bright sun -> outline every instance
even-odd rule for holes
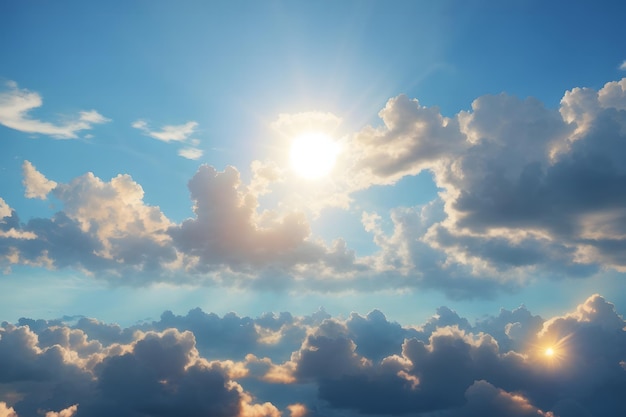
[[[555,353],[553,348],[550,347],[546,349],[544,353],[545,353],[546,356],[551,357],[555,354],[553,353]]]
[[[293,170],[299,175],[308,179],[318,179],[329,174],[333,167],[339,150],[338,144],[329,136],[323,133],[309,132],[300,135],[294,138],[290,150],[290,163]]]

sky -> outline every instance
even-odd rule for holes
[[[0,4],[0,305],[0,416],[288,416],[608,416],[626,413],[626,286],[626,50],[625,3],[618,1],[309,1],[153,1],[7,1]]]

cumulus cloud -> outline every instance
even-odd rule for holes
[[[344,415],[477,416],[489,415],[563,417],[624,414],[623,392],[626,387],[626,321],[614,311],[616,307],[599,295],[592,295],[570,313],[545,319],[532,314],[523,307],[472,323],[445,306],[424,323],[405,326],[387,320],[380,310],[363,316],[356,313],[345,319],[316,314],[300,317],[287,313],[263,315],[257,318],[239,317],[231,313],[222,317],[196,309],[181,317],[166,311],[159,321],[124,328],[84,318],[72,322],[21,319],[17,326],[4,322],[0,328],[0,383],[4,392],[15,393],[9,403],[0,403],[0,412],[34,416],[38,409],[63,415],[90,416],[151,414],[158,409],[161,415],[278,416],[283,409],[283,415],[336,417]],[[265,356],[269,333],[273,344],[280,345],[271,359]],[[550,346],[556,351],[550,358],[543,352]]]
[[[51,219],[33,219],[24,225],[12,220],[13,233],[5,224],[0,241],[0,255],[5,263],[81,268],[90,272],[107,270],[118,276],[129,271],[141,274],[150,271],[139,282],[170,280],[183,272],[191,282],[279,289],[303,288],[323,291],[404,288],[437,288],[453,298],[482,297],[517,289],[533,277],[586,277],[604,268],[626,272],[626,264],[622,253],[626,243],[626,156],[624,135],[626,122],[626,79],[607,83],[600,89],[574,88],[564,94],[559,109],[550,109],[534,98],[521,99],[504,94],[482,96],[473,101],[471,109],[449,117],[406,96],[392,97],[380,112],[381,126],[366,128],[346,137],[336,176],[318,190],[297,189],[270,210],[259,205],[260,197],[288,185],[282,167],[271,161],[253,161],[249,183],[242,182],[238,169],[229,166],[222,172],[204,164],[188,183],[195,216],[175,224],[156,207],[144,204],[142,187],[125,174],[106,182],[89,174],[60,185],[40,174],[27,160],[24,165],[26,196],[43,199],[51,191],[65,207]],[[370,211],[362,213],[362,224],[379,250],[361,258],[339,234],[330,244],[318,240],[312,232],[306,214],[290,203],[316,200],[315,204],[349,207],[356,193],[373,186],[387,186],[427,170],[440,190],[435,200],[420,206],[392,208],[387,215]],[[340,119],[330,114],[310,113],[281,116],[275,124],[276,129],[300,129],[309,122],[336,126]],[[186,141],[197,126],[194,122],[153,131],[141,119],[133,125],[159,140]],[[38,238],[16,242],[17,236]],[[522,330],[511,324],[512,335]],[[84,117],[97,120],[93,114]]]
[[[237,169],[230,167],[221,173],[209,166],[203,165],[189,183],[196,216],[177,224],[168,219],[159,207],[145,204],[143,188],[128,175],[118,175],[107,182],[89,173],[63,184],[49,180],[27,160],[24,164],[24,182],[29,196],[44,198],[51,192],[63,206],[51,219],[34,218],[23,224],[12,210],[10,220],[3,220],[0,236],[0,257],[6,265],[25,264],[55,268],[72,267],[91,274],[97,272],[100,278],[133,285],[172,280],[180,282],[181,272],[185,272],[185,281],[279,288],[295,284],[296,276],[311,276],[325,280],[335,271],[349,271],[356,255],[341,241],[335,241],[331,247],[311,238],[308,221],[302,211],[258,211],[257,196],[267,193],[268,184],[279,180],[279,171],[271,164],[253,164],[254,177],[249,185],[242,184]]]
[[[7,407],[6,403],[0,401],[0,417],[17,417],[17,415],[12,407]]]
[[[41,134],[51,136],[58,139],[73,139],[78,137],[77,132],[92,129],[94,124],[101,124],[111,121],[94,110],[80,112],[78,117],[72,117],[69,121],[59,124],[43,121],[30,117],[29,113],[33,110],[42,106],[43,100],[39,94],[25,89],[20,89],[14,81],[7,84],[8,89],[0,93],[0,124],[12,129],[28,133]]]
[[[380,113],[384,125],[378,127],[368,127],[352,136],[349,145],[351,151],[344,154],[350,190],[365,188],[375,184],[394,184],[401,178],[428,170],[441,191],[437,199],[422,207],[402,208],[391,211],[392,232],[384,232],[379,225],[383,218],[375,213],[366,213],[363,218],[364,227],[372,233],[381,250],[371,260],[379,271],[394,270],[418,285],[441,287],[454,297],[468,297],[496,287],[508,289],[523,285],[529,275],[582,276],[593,274],[602,266],[625,272],[624,258],[618,255],[626,242],[623,228],[626,163],[624,148],[624,126],[626,122],[626,83],[626,79],[608,83],[599,90],[575,88],[565,93],[559,110],[548,109],[535,98],[521,99],[503,94],[478,97],[473,103],[471,111],[463,111],[452,117],[443,117],[437,108],[426,108],[404,96],[392,98]]]
[[[23,176],[23,184],[25,187],[25,196],[28,198],[46,199],[48,194],[57,186],[56,182],[48,179],[40,172],[35,167],[30,161],[24,161],[22,166]]]
[[[161,130],[151,130],[147,122],[143,120],[138,120],[132,123],[132,127],[140,130],[150,137],[164,142],[168,142],[172,141],[179,142],[187,140],[196,130],[198,123],[193,120],[181,125],[167,125],[162,127]]]
[[[224,265],[234,271],[249,272],[251,268],[257,268],[270,265],[279,270],[288,271],[298,264],[314,264],[327,258],[332,263],[334,254],[341,249],[329,250],[322,245],[309,240],[310,230],[307,219],[302,212],[292,211],[284,214],[267,210],[260,213],[257,211],[258,203],[256,195],[241,184],[239,172],[233,167],[227,167],[222,173],[207,165],[202,165],[189,183],[189,188],[194,205],[195,218],[185,220],[179,225],[173,226],[169,231],[176,248],[187,256],[188,261],[187,268],[201,272],[206,272]],[[255,192],[259,192],[263,175],[269,174],[269,171],[262,172],[258,166],[255,187]]]
[[[74,405],[69,407],[65,409],[58,412],[51,411],[47,412],[46,413],[45,417],[71,417],[75,415],[78,408],[77,404]]]

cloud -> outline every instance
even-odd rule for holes
[[[47,412],[46,413],[45,417],[71,417],[75,415],[79,406],[76,404],[74,405],[69,407],[58,412],[51,411]]]
[[[28,133],[43,134],[59,139],[73,139],[78,137],[77,132],[92,129],[94,124],[101,124],[111,121],[94,110],[86,111],[81,111],[78,116],[64,123],[59,124],[55,124],[31,118],[29,114],[31,111],[42,106],[43,100],[39,94],[25,89],[20,89],[15,82],[8,82],[9,89],[0,93],[0,124],[12,129]]]
[[[12,215],[12,227],[2,226],[0,257],[5,263],[77,268],[117,282],[140,284],[163,281],[283,290],[302,289],[320,291],[434,288],[455,299],[493,296],[499,291],[514,291],[534,279],[590,276],[602,269],[626,272],[623,250],[626,246],[626,141],[623,127],[626,122],[626,79],[607,83],[601,89],[575,88],[564,93],[559,109],[550,109],[534,98],[521,99],[504,94],[482,96],[473,101],[471,109],[448,117],[405,96],[392,97],[380,112],[382,125],[347,135],[335,177],[319,187],[292,186],[282,166],[273,161],[252,161],[250,182],[244,183],[237,168],[228,167],[222,172],[203,164],[188,183],[194,216],[179,223],[169,220],[159,208],[145,203],[142,187],[126,174],[104,181],[88,173],[63,185],[47,179],[26,160],[24,164],[26,196],[44,198],[50,191],[63,203],[62,210],[49,219],[34,219],[23,225]],[[308,215],[322,214],[319,207],[329,204],[357,211],[359,193],[373,186],[388,186],[427,170],[440,190],[434,200],[419,206],[391,208],[386,216],[370,210],[361,212],[362,229],[370,233],[377,250],[360,257],[339,234],[328,244],[312,234]],[[338,123],[337,118],[327,114],[282,115],[276,123],[286,129],[312,120]],[[160,132],[172,140],[186,140],[196,126],[193,121],[183,125],[166,127]],[[276,206],[267,208],[259,204],[272,191]],[[135,127],[153,133],[144,121],[136,121]],[[38,238],[16,242],[18,236],[34,236]],[[523,331],[512,323],[510,332]]]
[[[0,417],[18,417],[13,408],[11,407],[7,407],[6,403],[0,401]]]
[[[472,324],[447,307],[441,307],[426,323],[403,326],[387,320],[381,311],[373,311],[364,316],[354,313],[346,319],[317,314],[300,317],[287,313],[263,315],[257,318],[239,317],[232,313],[222,317],[196,309],[181,317],[166,311],[159,321],[123,328],[84,317],[77,321],[20,319],[19,327],[5,322],[0,327],[0,384],[10,402],[0,404],[0,412],[34,416],[39,411],[62,410],[51,415],[130,416],[155,413],[158,408],[160,415],[278,416],[281,409],[291,416],[375,416],[407,415],[419,417],[438,415],[446,417],[486,415],[572,417],[590,415],[622,415],[626,410],[622,399],[626,383],[626,321],[616,313],[615,306],[596,293],[569,313],[544,319],[521,307]],[[271,343],[277,346],[273,358],[264,357],[271,332]],[[555,348],[555,357],[547,357],[544,353],[547,345]]]
[[[344,155],[348,184],[346,190],[364,189],[377,184],[393,184],[402,178],[429,170],[440,192],[437,199],[422,207],[400,208],[391,211],[392,232],[384,233],[378,224],[384,219],[374,212],[364,215],[364,227],[372,233],[381,251],[371,258],[379,271],[395,270],[405,277],[405,281],[445,289],[451,297],[469,297],[495,288],[512,289],[524,284],[529,275],[588,276],[605,267],[626,271],[623,257],[617,255],[626,244],[624,187],[626,172],[623,125],[626,121],[626,83],[625,79],[608,83],[599,90],[575,88],[565,93],[559,111],[550,109],[534,98],[522,100],[505,94],[482,96],[473,102],[471,111],[463,111],[452,117],[443,117],[437,108],[426,108],[404,96],[391,99],[380,113],[384,126],[367,127],[353,136]]]
[[[185,147],[187,148],[183,148],[178,151],[178,155],[188,159],[195,160],[199,159],[203,154],[203,151],[200,149],[192,147]]]
[[[62,410],[48,412],[47,416],[69,417],[74,415],[105,416],[112,414],[126,416],[157,412],[161,415],[211,415],[229,417],[278,416],[278,410],[269,402],[256,404],[251,396],[237,383],[228,378],[225,368],[217,361],[210,362],[198,355],[193,334],[170,329],[160,332],[136,332],[130,344],[116,344],[104,349],[98,341],[88,341],[82,330],[71,330],[66,327],[53,326],[43,329],[38,336],[27,327],[17,327],[4,323],[0,330],[0,348],[3,373],[0,379],[4,387],[13,388],[21,393],[11,408],[4,403],[0,403],[0,410],[21,415],[33,415],[40,410]]]
[[[141,130],[147,135],[153,138],[164,142],[168,142],[172,141],[179,142],[187,140],[196,130],[198,123],[193,120],[181,125],[164,125],[160,131],[150,129],[147,122],[143,120],[138,120],[132,123],[132,127]]]
[[[25,264],[55,269],[69,267],[89,273],[98,273],[98,277],[118,283],[138,285],[164,281],[203,283],[285,289],[294,275],[311,276],[324,280],[335,272],[349,271],[354,263],[355,256],[340,239],[328,247],[322,242],[311,239],[308,221],[302,212],[257,211],[257,196],[266,193],[269,182],[276,181],[276,170],[270,165],[253,167],[255,174],[250,187],[241,183],[238,170],[231,167],[220,173],[210,166],[202,166],[189,183],[196,216],[177,224],[168,219],[157,206],[144,204],[144,190],[128,175],[119,175],[106,182],[90,173],[75,178],[68,183],[58,183],[47,179],[26,160],[24,167],[27,195],[45,198],[50,191],[64,207],[50,219],[34,218],[23,224],[13,211],[11,221],[4,221],[0,238],[0,258],[6,264]]]
[[[99,271],[109,278],[117,280],[122,270],[130,281],[138,272],[166,268],[166,264],[176,259],[176,253],[171,246],[171,239],[166,232],[172,223],[164,216],[158,207],[143,204],[143,189],[127,175],[120,175],[106,182],[89,173],[66,184],[58,184],[47,179],[26,160],[24,166],[27,194],[43,198],[52,188],[56,198],[63,203],[64,209],[58,212],[50,219],[31,219],[27,224],[21,224],[16,213],[11,224],[4,227],[3,237],[0,241],[0,255],[4,255],[4,262],[44,266],[50,268],[74,267],[86,271]],[[19,235],[23,238],[18,242],[13,241]]]
[[[0,222],[3,222],[3,218],[11,216],[12,212],[12,210],[10,206],[5,202],[5,200],[0,197]]]
[[[619,69],[622,70],[626,70],[626,60],[625,60],[620,64]]]
[[[287,271],[296,264],[308,264],[323,260],[326,253],[325,247],[308,240],[310,233],[309,225],[303,213],[294,211],[283,214],[271,211],[257,212],[257,197],[242,186],[239,173],[234,167],[227,167],[222,173],[207,165],[202,165],[188,184],[194,204],[195,218],[185,220],[179,225],[173,226],[169,231],[176,248],[187,256],[189,261],[198,260],[188,264],[187,268],[205,273],[223,265],[235,271],[248,272],[252,269],[272,265]]]
[[[308,411],[305,405],[297,403],[288,406],[288,409],[290,413],[290,417],[305,417],[308,415]]]
[[[46,199],[48,194],[57,186],[56,182],[48,179],[40,172],[38,171],[30,161],[24,161],[22,166],[23,176],[23,184],[25,187],[25,196],[28,198],[36,198],[44,200]]]
[[[458,410],[443,415],[448,416],[479,417],[487,415],[501,415],[511,417],[554,417],[553,412],[545,412],[535,407],[524,397],[518,394],[512,394],[497,388],[483,380],[474,382],[467,390],[465,395],[468,402]]]

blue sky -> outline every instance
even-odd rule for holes
[[[182,317],[196,307],[224,318],[230,312],[257,320],[266,312],[289,312],[302,342],[292,356],[270,358],[283,375],[320,389],[298,401],[311,415],[349,412],[384,415],[377,407],[323,394],[327,376],[307,374],[305,351],[333,332],[309,316],[325,310],[366,362],[374,358],[358,350],[360,333],[349,329],[351,313],[383,312],[390,327],[402,325],[407,339],[444,305],[470,321],[466,333],[488,332],[500,343],[500,354],[527,354],[514,338],[500,340],[503,330],[476,322],[522,306],[556,328],[561,319],[595,323],[584,310],[600,304],[616,317],[625,314],[626,219],[626,51],[623,18],[626,8],[620,1],[466,1],[444,1],[257,1],[3,2],[0,13],[0,320],[16,324],[23,318],[48,320],[47,328],[67,328],[101,344],[100,357],[115,357],[97,331],[74,322],[79,315],[130,330],[143,323],[144,336],[114,341],[135,348],[148,339],[186,344],[184,331],[193,331],[202,360],[215,360],[195,329],[179,323],[168,329],[161,315],[167,309]],[[45,405],[29,400],[28,389],[0,379],[0,401],[23,415],[38,409],[82,414],[68,407],[81,401],[69,398]],[[241,382],[230,369],[224,372],[242,386],[239,415],[253,415],[245,395],[274,404],[285,416],[305,412],[282,402],[290,393],[255,382]],[[322,150],[322,161],[315,162],[320,139],[305,154],[315,168],[329,162],[333,168],[310,179],[289,156],[295,139],[309,133],[332,140],[337,151]],[[504,396],[526,386],[481,378],[487,382],[464,387],[466,406],[472,408],[473,394]],[[529,408],[566,417],[573,409],[600,414],[603,407],[581,401],[572,409],[528,393]],[[408,400],[394,412],[418,415],[436,410],[467,415],[479,411],[443,405],[430,409]],[[445,322],[419,338],[421,344],[444,333]],[[29,326],[39,339],[39,353],[47,350],[45,331]],[[116,405],[87,403],[87,415]],[[267,330],[260,320],[255,330],[260,341]],[[397,372],[410,383],[414,368]],[[399,355],[401,342],[394,339],[392,353]],[[21,328],[7,324],[0,336]],[[607,313],[597,323],[615,320]]]

